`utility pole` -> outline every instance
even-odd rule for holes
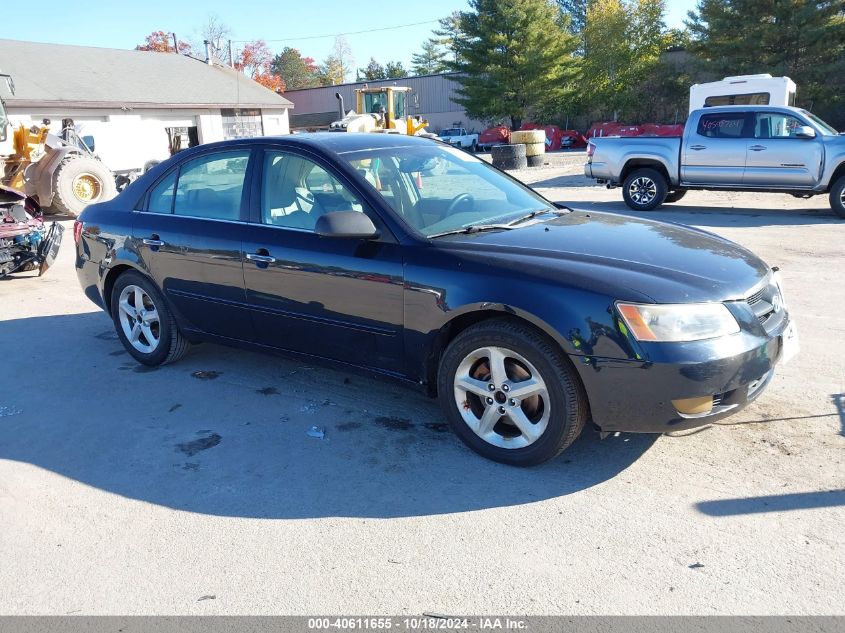
[[[179,53],[177,36],[176,36],[175,32],[171,33],[173,41],[174,51],[174,52]]]
[[[233,52],[232,44],[232,40],[230,38],[228,41],[228,58],[229,64],[231,68],[235,68]]]

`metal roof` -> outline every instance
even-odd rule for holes
[[[0,72],[11,75],[15,85],[15,96],[10,94],[4,82],[0,82],[0,93],[9,106],[38,107],[60,104],[67,107],[113,108],[292,108],[293,103],[229,67],[216,64],[210,65],[199,59],[179,54],[40,43],[0,39]]]

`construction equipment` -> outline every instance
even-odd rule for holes
[[[57,136],[50,132],[50,120],[44,119],[41,124],[28,127],[22,123],[15,125],[9,121],[4,101],[0,99],[0,184],[16,189],[36,199],[42,208],[52,207],[56,211],[76,216],[89,204],[110,199],[117,194],[114,175],[96,156],[93,151],[77,134],[72,119],[63,119],[61,135]],[[4,79],[9,92],[14,95],[14,83],[10,75],[0,74],[0,80]]]
[[[356,109],[345,112],[343,96],[339,93],[335,93],[339,103],[340,119],[330,124],[330,131],[335,132],[392,133],[416,136],[435,136],[431,133],[426,131],[427,121],[418,116],[408,115],[408,103],[411,96],[411,87],[387,86],[370,87],[366,86],[356,90]]]

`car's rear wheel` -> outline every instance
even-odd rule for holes
[[[138,362],[150,366],[157,366],[176,361],[184,355],[190,344],[181,334],[173,316],[163,296],[148,278],[135,271],[122,273],[115,282],[111,296],[111,311],[117,334],[125,348]]]
[[[528,326],[502,319],[497,319],[480,323],[465,330],[451,342],[442,357],[438,377],[439,399],[454,431],[468,446],[486,458],[517,466],[532,466],[554,458],[578,437],[588,416],[587,399],[580,382],[562,352],[543,336]]]
[[[831,207],[838,216],[845,219],[845,176],[842,176],[835,182],[831,188],[829,198]]]
[[[647,168],[639,168],[634,170],[628,175],[623,184],[623,197],[627,206],[633,210],[642,211],[652,210],[660,206],[666,198],[668,189],[668,184],[665,177],[655,169]]]

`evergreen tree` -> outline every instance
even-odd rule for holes
[[[360,73],[363,75],[363,79],[370,80],[375,80],[388,78],[384,67],[375,60],[372,56],[368,64],[365,68],[360,69]]]
[[[271,66],[272,72],[282,78],[288,90],[293,90],[312,87],[319,83],[317,77],[318,69],[312,57],[302,57],[297,48],[285,47],[282,52],[274,57]]]
[[[436,42],[440,45],[444,47],[449,51],[452,63],[460,63],[460,58],[457,43],[465,37],[461,24],[461,12],[456,11],[448,16],[439,20],[440,28],[434,31],[434,35],[437,36]]]
[[[401,61],[388,61],[385,66],[385,70],[386,78],[403,78],[408,76],[408,72],[404,67]]]
[[[462,73],[454,79],[459,83],[457,102],[465,107],[470,117],[485,120],[500,120],[507,117],[514,128],[518,128],[524,119],[539,111],[559,107],[573,78],[573,52],[577,44],[557,6],[550,0],[470,0],[470,12],[460,12],[458,27],[465,35],[453,42],[459,62],[450,62],[451,68]]]
[[[696,12],[690,12],[687,24],[693,37],[692,50],[701,61],[704,68],[718,76],[761,73],[766,72],[776,76],[789,76],[799,84],[798,100],[843,124],[845,116],[841,113],[845,87],[845,3],[840,0],[700,0]]]
[[[412,72],[416,75],[425,75],[445,72],[448,68],[445,62],[447,55],[443,50],[438,40],[431,38],[423,42],[421,52],[412,55]]]

